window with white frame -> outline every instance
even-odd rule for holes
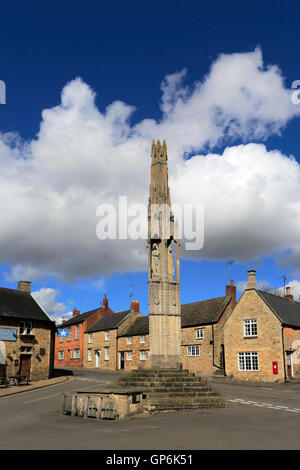
[[[79,338],[79,327],[77,324],[75,327],[75,340],[78,340]]]
[[[58,360],[63,360],[64,358],[64,351],[58,351]]]
[[[197,328],[196,331],[196,339],[203,339],[204,337],[204,329],[202,328]]]
[[[130,361],[132,360],[132,351],[128,351],[127,354],[127,360]]]
[[[21,321],[19,325],[19,331],[20,335],[30,335],[32,331],[32,323],[30,322]]]
[[[80,349],[77,348],[73,350],[73,359],[79,359],[80,357]]]
[[[61,335],[60,340],[60,341],[58,342],[63,343],[63,337]]]
[[[187,348],[187,356],[200,356],[200,346],[198,345],[189,345]]]
[[[89,333],[88,336],[88,344],[91,344],[92,342],[92,333]]]
[[[258,353],[256,352],[239,352],[238,355],[238,367],[240,371],[258,371],[259,369],[258,357]]]
[[[247,320],[244,320],[244,337],[256,337],[257,335],[257,319],[251,319]]]
[[[109,347],[105,347],[105,360],[109,360]]]
[[[110,332],[111,331],[107,330],[105,332],[105,341],[109,341]]]
[[[132,337],[130,336],[128,337],[127,338],[127,344],[132,344]]]
[[[141,350],[140,353],[140,360],[146,360],[146,351],[145,350]]]
[[[88,361],[91,362],[92,360],[92,350],[90,347],[88,350]]]
[[[146,336],[145,335],[141,335],[140,338],[140,343],[142,344],[146,343]]]

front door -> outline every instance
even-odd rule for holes
[[[120,352],[119,355],[119,367],[120,369],[124,369],[124,354],[125,354],[124,352]]]
[[[96,368],[100,368],[100,350],[96,350],[95,353],[95,366]]]
[[[31,359],[31,355],[25,355],[21,354],[20,359],[20,366],[19,373],[21,376],[25,376],[29,378],[30,378]]]
[[[291,353],[287,353],[287,373],[288,377],[292,377],[293,375],[292,359],[292,355]]]

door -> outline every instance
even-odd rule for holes
[[[29,378],[30,378],[31,359],[31,355],[25,355],[21,354],[20,359],[20,364],[19,373],[21,376],[25,376]]]
[[[124,354],[125,354],[124,352],[120,352],[119,355],[119,369],[124,369]]]
[[[287,353],[287,357],[286,355],[287,361],[287,373],[288,377],[292,377],[293,375],[292,359],[292,355],[291,353]]]
[[[100,350],[96,350],[95,353],[95,366],[96,368],[100,368]]]

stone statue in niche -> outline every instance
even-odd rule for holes
[[[153,244],[152,255],[152,274],[155,276],[159,276],[160,272],[160,255],[158,247],[156,243]]]
[[[172,246],[171,242],[168,246],[168,273],[173,279],[174,277],[175,272],[174,269],[174,262]]]

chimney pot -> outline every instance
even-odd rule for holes
[[[133,300],[131,303],[131,310],[136,312],[139,313],[140,311],[140,304],[137,300]]]
[[[102,306],[106,308],[107,306],[108,308],[108,300],[106,294],[105,295],[103,299]]]
[[[18,284],[18,290],[24,292],[31,293],[31,282],[29,281],[19,281]]]
[[[80,310],[78,310],[75,308],[74,307],[73,313],[73,317],[74,317],[80,314]]]
[[[290,286],[287,286],[286,288],[286,292],[285,299],[286,297],[289,301],[294,302],[294,298],[292,294],[291,296],[290,290]]]
[[[231,297],[231,301],[230,303],[232,306],[233,308],[236,304],[236,287],[233,280],[230,280],[230,285],[227,285],[226,288],[226,296],[227,296]]]
[[[249,270],[248,273],[248,280],[247,289],[256,289],[256,271],[254,270]]]

